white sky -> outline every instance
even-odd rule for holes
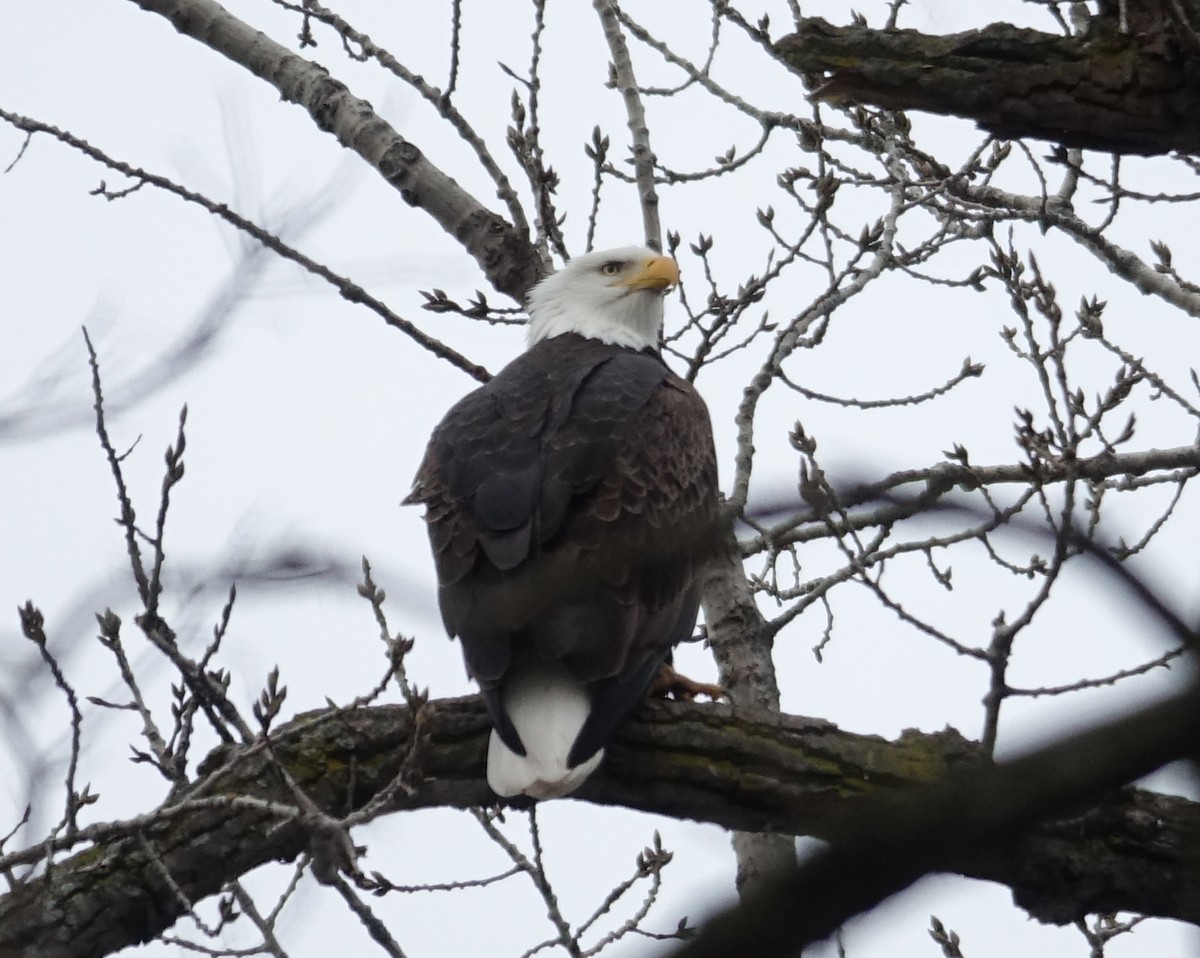
[[[138,644],[111,479],[91,427],[91,395],[80,325],[86,323],[100,353],[114,441],[121,450],[142,438],[124,469],[144,521],[156,507],[162,451],[174,436],[179,406],[189,404],[187,477],[175,493],[168,530],[168,617],[192,652],[205,643],[229,585],[228,564],[302,546],[352,578],[243,588],[222,657],[246,709],[277,663],[294,711],[352,698],[374,684],[384,664],[369,607],[353,592],[359,555],[368,555],[388,596],[391,626],[417,637],[409,672],[438,697],[469,692],[456,647],[442,637],[423,527],[416,511],[398,509],[433,423],[473,383],[291,265],[273,262],[201,211],[147,188],[112,204],[87,193],[112,175],[44,136],[0,180],[0,332],[0,610],[33,599],[45,612],[53,646],[81,694],[121,699],[110,663],[92,640],[92,613],[114,607],[158,706],[166,708],[168,674]],[[364,286],[394,309],[493,370],[521,350],[523,335],[422,312],[418,290],[439,287],[461,302],[487,283],[455,243],[270,88],[125,0],[7,4],[0,40],[0,106],[67,129],[110,154],[223,201]],[[798,416],[818,439],[824,467],[861,477],[931,464],[959,440],[979,463],[1012,461],[1012,405],[1033,401],[1028,373],[1000,348],[995,331],[1010,319],[1002,294],[938,293],[889,279],[841,315],[822,350],[798,355],[790,371],[814,390],[873,398],[921,391],[956,372],[965,355],[989,363],[988,373],[941,407],[862,416],[772,393],[763,407],[755,494],[785,493],[797,467],[783,437]],[[786,709],[879,735],[951,725],[977,737],[986,675],[843,589],[835,639],[818,665],[811,652],[825,624],[818,613],[803,617],[782,635],[777,653]],[[731,900],[732,857],[721,829],[561,801],[539,811],[563,909],[581,922],[658,830],[675,854],[652,927],[663,931]],[[618,97],[603,88],[607,58],[590,5],[559,2],[549,9],[542,122],[572,249],[581,251],[592,171],[580,148],[600,122],[623,157],[625,128]],[[962,935],[968,957],[1087,954],[1078,932],[1043,928],[1010,907],[1006,888],[936,877],[845,931],[851,957],[938,954],[925,932],[931,911]],[[1069,580],[1013,664],[1014,684],[1057,684],[1135,664],[1160,650],[1141,619],[1082,575]],[[483,891],[373,901],[409,955],[518,954],[551,933],[536,897],[517,879]],[[806,162],[782,138],[768,157],[728,183],[663,193],[663,224],[693,241],[699,231],[716,235],[715,261],[729,287],[763,261],[754,208],[780,202],[773,175],[785,164]],[[367,867],[403,884],[479,877],[508,867],[465,814],[435,811],[389,818],[363,831]],[[1124,288],[1074,247],[1044,242],[1032,228],[1015,241],[1048,257],[1066,309],[1092,293],[1111,302],[1106,318],[1177,384],[1197,353],[1196,323]],[[532,18],[521,1],[465,5],[460,107],[501,155],[512,83],[495,64],[526,70]],[[27,784],[10,774],[25,747],[61,755],[68,712],[42,674],[19,671],[28,654],[12,617],[0,623],[0,688],[19,711],[0,714],[13,754],[0,753],[0,833],[18,817]],[[313,56],[492,209],[502,209],[465,148],[412,93],[374,68],[347,61],[326,33]],[[102,795],[94,821],[149,810],[165,793],[159,780],[126,759],[137,729],[129,714],[88,713],[88,749],[80,776]],[[433,83],[445,83],[448,17],[443,7],[355,1],[336,9]],[[654,146],[667,165],[695,169],[729,146],[754,142],[754,125],[695,96],[679,104],[651,103]],[[948,595],[914,574],[906,598],[971,642],[986,642],[986,626],[999,607],[1019,608],[1020,583],[993,592],[983,569],[955,560],[957,591]],[[1061,700],[1021,700],[1006,707],[1005,748],[1057,733],[1165,688],[1159,678]],[[291,905],[282,930],[295,957],[371,947],[358,924],[314,886]],[[766,108],[801,111],[803,89],[792,75],[734,49],[719,76]],[[945,33],[1004,17],[1051,29],[1030,7],[1001,2],[967,13],[951,2],[912,3],[905,25]],[[732,471],[733,411],[754,355],[700,376],[716,424],[726,484]],[[1197,571],[1176,561],[1198,514],[1193,500],[1142,568],[1193,608]],[[1174,924],[1155,921],[1109,946],[1111,958],[1195,954],[1197,938]],[[703,11],[628,4],[632,13],[698,57],[709,29]],[[1161,206],[1123,219],[1121,241],[1146,257],[1150,238],[1187,240],[1195,220]],[[634,193],[608,185],[597,243],[601,247],[641,241]],[[966,124],[917,118],[917,128],[949,163],[966,155],[981,138]],[[289,44],[299,23],[264,0],[239,0],[228,9]],[[1191,442],[1186,426],[1150,406],[1141,415],[1138,448]],[[208,317],[222,318],[197,363],[163,378],[163,360]],[[613,948],[613,956],[654,956],[670,949],[636,937]],[[674,83],[678,77],[639,52],[642,83]],[[24,135],[0,125],[0,168],[17,156]],[[40,823],[58,817],[57,771],[47,783]],[[805,12],[845,20],[841,3],[805,6]],[[690,672],[713,674],[697,649],[682,654]],[[1175,243],[1176,266],[1195,271],[1195,253]],[[1152,183],[1157,166],[1131,160],[1129,173]],[[1151,511],[1131,513],[1128,537],[1137,537]],[[278,887],[279,870],[249,879],[253,887]],[[683,257],[684,278],[700,289],[696,260]],[[807,302],[803,283],[792,288],[793,309]],[[856,5],[877,23],[882,3]],[[248,261],[264,264],[241,288]],[[772,10],[778,33],[787,9]]]

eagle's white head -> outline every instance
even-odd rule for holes
[[[647,248],[629,247],[582,255],[540,282],[529,295],[528,306],[530,316],[528,337],[530,346],[544,339],[571,332],[612,344],[637,349],[658,348],[663,319],[663,295],[679,281],[678,267],[672,259]]]

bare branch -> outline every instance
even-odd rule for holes
[[[331,284],[348,301],[365,305],[387,322],[439,357],[447,360],[482,382],[489,378],[487,371],[421,331],[413,324],[397,316],[383,303],[352,282],[290,247],[277,237],[218,203],[178,185],[167,179],[110,158],[103,152],[71,134],[35,120],[0,110],[0,118],[20,129],[48,134],[95,160],[131,178],[148,183],[198,205],[234,226],[284,258],[293,261]]]
[[[859,529],[888,524],[918,513],[955,488],[972,490],[993,485],[1026,485],[1032,479],[1028,464],[977,466],[967,463],[946,461],[925,468],[899,471],[873,483],[838,485],[838,500],[844,509],[865,503],[876,503],[869,512],[852,514],[842,523],[848,528]],[[1170,481],[1181,479],[1173,471],[1182,469],[1185,475],[1200,473],[1200,444],[1124,453],[1103,453],[1076,462],[1048,461],[1039,462],[1036,479],[1042,486],[1077,478],[1119,489],[1126,488],[1131,479],[1159,472],[1171,472]],[[740,541],[743,556],[757,554],[773,543],[777,547],[826,537],[830,531],[812,511],[795,512],[795,499],[785,504],[761,503],[752,510],[759,524],[774,514],[786,512],[789,518],[763,530],[762,534]],[[924,485],[926,490],[911,500],[879,503],[880,498],[909,485]]]
[[[662,233],[654,175],[656,159],[650,144],[650,135],[639,90],[615,3],[611,0],[593,0],[593,6],[600,18],[604,35],[612,57],[613,83],[624,101],[632,143],[632,160],[642,213],[644,237],[647,247],[662,251]]]
[[[369,103],[358,98],[319,65],[303,59],[231,15],[214,0],[133,0],[141,9],[164,16],[176,29],[242,66],[277,89],[284,99],[304,107],[322,131],[333,134],[343,146],[356,152],[412,205],[427,212],[474,257],[495,288],[520,302],[544,269],[526,236],[467,194],[454,180],[428,161],[416,146],[402,137],[374,112]]]

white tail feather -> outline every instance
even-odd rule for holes
[[[603,756],[603,749],[576,768],[567,768],[567,756],[589,713],[590,703],[586,690],[560,665],[548,663],[523,663],[512,668],[505,679],[503,694],[504,706],[526,750],[526,756],[519,756],[506,746],[495,731],[491,732],[487,763],[487,779],[492,790],[502,797],[524,794],[537,799],[559,797],[574,791],[599,764]]]

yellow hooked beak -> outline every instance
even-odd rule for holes
[[[616,285],[633,290],[651,290],[666,291],[678,284],[680,274],[677,264],[670,257],[659,255],[647,259],[635,273],[626,279],[622,280]]]

